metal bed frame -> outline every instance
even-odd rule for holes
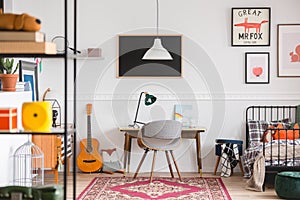
[[[297,122],[297,106],[249,106],[246,110],[246,122],[253,120],[278,121],[289,118],[293,122]],[[293,165],[288,167],[287,162],[283,165],[273,163],[273,160],[279,160],[279,156],[272,156],[272,144],[271,145],[271,156],[270,165],[265,167],[265,183],[269,183],[273,185],[274,183],[275,177],[278,172],[285,171],[300,171],[300,166],[295,165],[295,146],[293,146]],[[246,127],[246,148],[250,147],[249,146],[249,128],[247,122]],[[284,152],[280,152],[278,147],[278,154],[281,153],[285,154],[285,162],[287,159],[287,145]],[[265,142],[263,142],[263,154],[265,157]],[[287,131],[287,129],[276,129],[278,131],[281,130]],[[295,134],[295,130],[300,130],[298,129],[293,129]],[[273,131],[275,129],[267,129]],[[278,144],[273,144],[274,146]],[[279,148],[279,143],[278,146]]]

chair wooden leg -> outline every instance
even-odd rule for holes
[[[216,163],[214,171],[214,174],[215,176],[219,165],[220,159],[222,157],[218,156],[217,157]]]
[[[171,177],[174,178],[174,176],[171,164],[168,152],[169,151],[165,151],[166,156],[168,164],[169,169],[171,174]]]
[[[56,168],[54,169],[55,183],[58,184],[58,168]]]
[[[136,178],[141,166],[144,161],[147,154],[149,150],[150,149],[145,149],[144,155],[143,156],[141,160],[135,173],[133,179],[135,179]]]
[[[242,173],[242,176],[244,176],[244,172],[241,159],[240,157],[239,163],[240,169]]]
[[[179,177],[179,180],[182,181],[181,175],[179,171],[179,169],[176,162],[175,158],[173,154],[173,152],[171,149],[170,153],[171,155],[176,169]]]
[[[71,160],[69,156],[67,159],[69,161],[66,161],[70,164],[67,165],[67,174],[70,175],[71,175],[70,170],[70,166]]]
[[[150,178],[150,184],[152,182],[153,174],[155,163],[156,158],[157,150],[154,150],[154,153],[153,158],[151,171]]]

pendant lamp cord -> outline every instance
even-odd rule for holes
[[[156,26],[156,33],[158,37],[159,31],[158,32],[159,26],[159,0],[156,0],[156,4],[157,10],[156,8],[157,12]]]

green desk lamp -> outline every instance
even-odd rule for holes
[[[137,118],[140,105],[141,99],[143,94],[145,94],[145,98],[144,103],[146,106],[152,105],[156,100],[157,98],[153,95],[147,93],[149,92],[141,92],[139,98],[138,104],[137,107],[134,121],[132,125],[129,125],[129,127],[139,127],[138,124],[145,124],[145,123],[137,121]]]

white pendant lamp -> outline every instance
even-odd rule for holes
[[[158,36],[159,22],[159,4],[158,0],[156,0],[157,14],[156,32],[157,36],[154,40],[154,44],[153,45],[144,55],[142,59],[145,60],[173,60],[172,56],[170,54],[163,46],[161,40]]]

